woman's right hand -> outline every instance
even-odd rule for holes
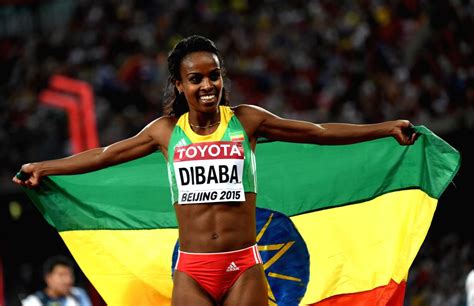
[[[22,165],[22,166],[19,173],[21,172],[22,173],[19,179],[18,174],[18,172],[12,179],[12,181],[17,184],[30,188],[33,188],[39,185],[41,180],[41,175],[39,169],[39,167],[37,163],[29,163]],[[21,179],[23,175],[27,179],[21,180]]]

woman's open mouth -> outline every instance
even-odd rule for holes
[[[217,98],[216,95],[212,94],[211,95],[207,95],[201,96],[199,97],[199,101],[205,104],[211,103],[215,103]]]

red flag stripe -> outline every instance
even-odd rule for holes
[[[406,282],[404,281],[399,284],[392,280],[385,286],[378,287],[371,290],[362,292],[338,295],[330,297],[312,305],[313,306],[365,306],[369,305],[378,306],[399,306],[403,305],[406,286]]]

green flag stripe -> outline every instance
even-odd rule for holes
[[[392,191],[414,188],[418,188],[437,200],[460,168],[460,153],[422,125],[415,128],[419,136],[414,145],[408,146],[400,146],[393,137],[388,137],[350,145],[330,146],[319,146],[304,144],[275,143],[271,146],[263,144],[256,148],[259,190],[258,206],[277,210],[290,216],[316,210],[365,201]]]
[[[458,170],[460,163],[460,153],[422,125],[415,128],[420,136],[413,146],[401,146],[391,137],[349,145],[324,146],[278,142],[262,142],[256,148],[258,180],[257,206],[279,211],[290,216],[316,210],[365,201],[392,191],[417,187],[432,197],[438,199]],[[166,164],[161,154],[157,153],[141,159],[87,174],[64,176],[52,176],[44,181],[38,190],[27,190],[28,195],[44,215],[47,221],[59,231],[86,229],[134,229],[171,228],[177,226],[170,195]]]

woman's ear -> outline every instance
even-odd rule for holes
[[[182,81],[176,80],[175,82],[175,86],[178,91],[180,94],[183,93],[183,86],[181,82]]]

